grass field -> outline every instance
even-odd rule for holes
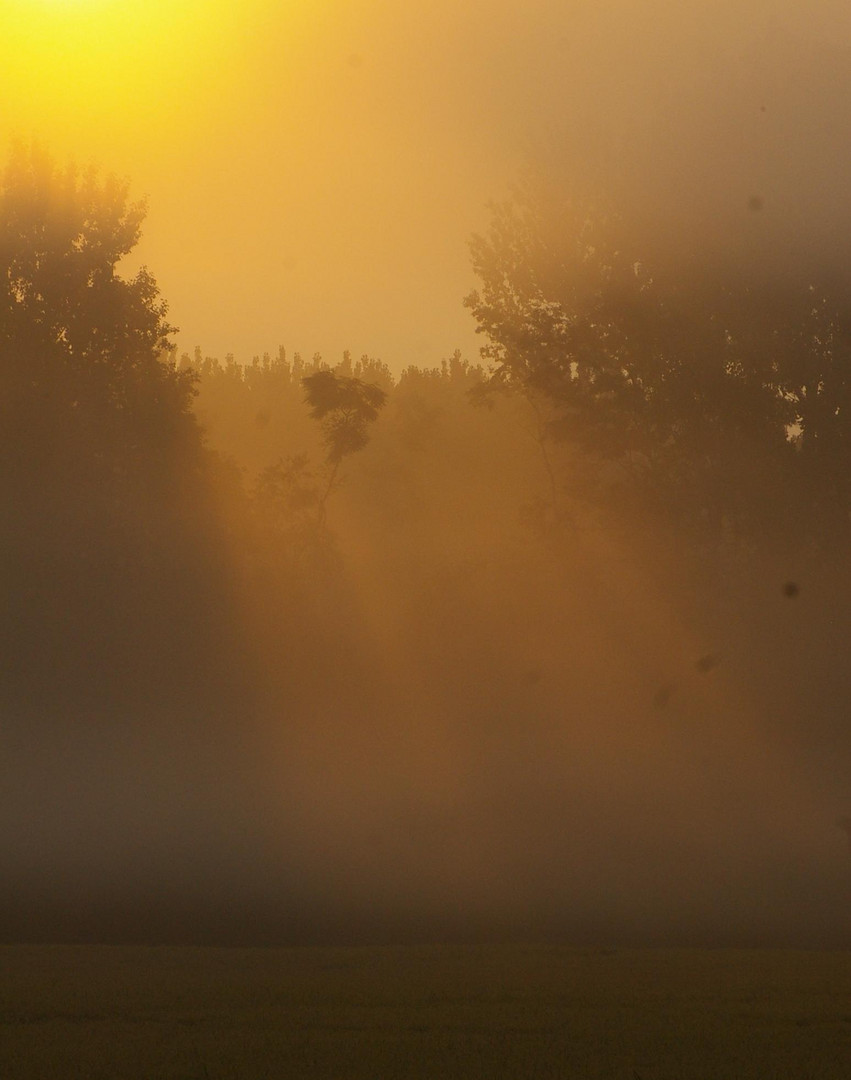
[[[716,950],[594,950],[538,945],[265,949],[16,946],[0,948],[0,1079],[5,1080],[216,1080],[302,1077],[382,1080],[396,1078],[622,1078],[626,1080],[844,1079],[851,1075],[851,954],[842,952]]]

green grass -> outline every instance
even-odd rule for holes
[[[846,1079],[851,1073],[851,953],[841,952],[717,950],[593,950],[537,945],[289,949],[193,949],[122,947],[0,947],[0,1079],[5,1080],[218,1080],[302,1077],[343,1080],[545,1078],[643,1080]]]

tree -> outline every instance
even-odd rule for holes
[[[525,398],[533,415],[557,515],[566,477],[556,469],[554,447],[572,447],[571,483],[615,502],[654,506],[720,534],[727,522],[743,526],[771,501],[754,499],[770,472],[777,477],[789,460],[788,428],[794,419],[793,399],[780,354],[790,332],[790,300],[731,277],[725,280],[698,266],[655,271],[637,251],[624,222],[613,211],[565,198],[529,180],[517,188],[509,202],[494,206],[489,231],[472,239],[473,265],[482,286],[465,299],[487,341],[480,352],[490,366],[490,378],[476,394],[481,399],[504,391]],[[621,476],[613,497],[611,476]]]
[[[305,401],[309,405],[311,417],[321,423],[326,451],[327,481],[318,501],[320,527],[324,524],[326,503],[336,484],[340,465],[344,458],[364,448],[369,440],[369,427],[377,418],[386,401],[387,393],[377,385],[366,383],[357,377],[342,375],[328,369],[323,369],[301,379],[305,390]]]
[[[209,572],[217,539],[207,485],[210,462],[192,408],[194,373],[177,370],[165,357],[172,329],[154,278],[145,267],[127,279],[118,274],[119,263],[137,244],[146,207],[128,200],[128,184],[90,170],[60,169],[40,149],[18,146],[0,178],[0,495],[5,505],[0,530],[4,600],[2,658],[27,693],[37,686],[91,693],[92,687],[158,666],[158,686],[168,681],[165,665],[196,636],[205,592],[214,601]]]
[[[39,149],[17,147],[0,181],[0,412],[7,451],[2,458],[2,483],[18,507],[44,500],[44,483],[54,511],[64,509],[78,515],[82,506],[116,514],[132,490],[158,496],[175,454],[200,447],[200,434],[191,412],[194,376],[162,361],[173,329],[166,320],[167,307],[146,267],[127,280],[117,273],[118,262],[138,243],[145,204],[128,202],[128,185],[113,178],[101,179],[95,170],[58,169]]]
[[[659,314],[656,287],[645,265],[618,239],[619,223],[615,213],[553,195],[528,178],[506,202],[493,205],[488,233],[471,238],[472,264],[482,286],[464,299],[487,340],[480,353],[490,367],[490,378],[474,393],[474,400],[485,403],[496,393],[510,393],[526,401],[547,479],[551,512],[557,521],[564,517],[562,486],[557,472],[555,443],[574,443],[588,457],[622,457],[628,452],[646,452],[648,429],[648,380],[652,379],[653,338]]]

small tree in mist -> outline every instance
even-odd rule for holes
[[[320,422],[326,453],[326,481],[318,496],[318,521],[320,528],[324,526],[326,515],[326,505],[337,484],[340,466],[345,458],[364,448],[369,440],[369,427],[377,418],[386,401],[386,392],[379,387],[365,382],[356,377],[342,375],[325,368],[306,377],[302,381],[311,418]]]
[[[276,560],[280,557],[281,547],[286,552],[291,563],[304,567],[305,562],[309,562],[317,549],[317,542],[325,538],[317,534],[317,517],[320,495],[320,487],[314,470],[311,466],[307,454],[289,455],[261,471],[254,488],[252,504],[261,524],[263,534],[272,538]]]

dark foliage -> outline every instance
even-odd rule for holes
[[[367,443],[369,425],[375,421],[386,400],[386,394],[379,386],[368,384],[355,377],[347,377],[327,369],[318,371],[302,379],[306,394],[305,399],[310,408],[310,417],[321,422],[328,462],[335,466],[345,457],[363,448]]]
[[[118,274],[118,263],[138,242],[144,204],[128,202],[127,184],[91,171],[60,170],[38,149],[17,148],[0,181],[0,495],[5,509],[0,527],[4,600],[2,621],[4,693],[33,702],[43,697],[103,702],[175,689],[199,661],[207,607],[222,590],[211,579],[221,577],[213,502],[209,494],[212,465],[192,409],[195,375],[168,363],[170,325],[155,280],[145,268],[127,280]]]
[[[611,502],[611,488],[599,478],[620,469],[620,505],[660,513],[714,547],[730,538],[751,544],[773,531],[831,543],[845,539],[851,502],[846,439],[849,340],[842,295],[804,280],[766,285],[729,274],[722,280],[698,264],[654,270],[632,246],[627,229],[613,212],[564,200],[530,182],[518,188],[510,202],[495,207],[489,232],[472,240],[473,263],[482,285],[465,300],[487,341],[481,353],[491,366],[488,381],[476,391],[480,401],[497,392],[519,395],[533,412],[551,483],[551,503],[564,501],[564,477],[553,472],[554,443],[574,447],[587,482],[584,492]]]

